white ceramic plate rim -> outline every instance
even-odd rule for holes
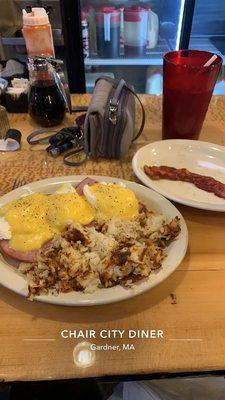
[[[177,195],[173,195],[155,185],[154,181],[146,175],[140,166],[139,161],[144,148],[146,148],[159,145],[162,141],[156,141],[144,146],[137,151],[133,157],[132,162],[132,167],[135,174],[140,180],[143,183],[150,188],[164,196],[169,199],[178,203],[196,208],[201,209],[212,211],[225,212],[225,205],[216,204],[197,201],[189,199],[185,200],[182,196],[182,198]],[[207,142],[178,139],[171,140],[169,139],[162,142],[170,143],[170,142],[174,145],[175,141],[178,143],[184,142],[184,145],[190,144],[193,146],[198,145],[202,146],[206,148],[213,147],[213,148],[223,152],[225,158],[225,148],[222,146]]]
[[[182,261],[186,253],[188,242],[188,233],[186,224],[181,214],[168,200],[150,189],[142,185],[113,177],[87,175],[97,181],[112,182],[122,182],[132,189],[136,193],[142,193],[146,203],[154,203],[158,209],[171,218],[176,215],[180,216],[181,228],[181,232],[177,240],[171,244],[165,263],[159,271],[154,275],[152,281],[151,276],[143,282],[135,285],[129,289],[125,289],[120,286],[107,289],[100,289],[90,294],[88,293],[72,292],[55,296],[51,295],[37,296],[35,300],[58,305],[75,306],[85,306],[107,304],[124,300],[140,294],[154,287],[163,281],[174,272],[174,271]],[[46,192],[50,192],[56,190],[56,186],[68,181],[74,185],[88,176],[75,175],[74,176],[58,177],[37,181],[26,185],[15,190],[5,195],[0,198],[0,206],[16,198],[20,197],[31,190],[35,192],[41,191]],[[5,262],[4,258],[0,258],[0,266],[1,270],[0,279],[0,284],[13,291],[23,296],[27,295],[26,279],[11,266]],[[171,263],[166,267],[167,259]]]

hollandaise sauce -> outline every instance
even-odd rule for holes
[[[112,217],[115,217],[123,219],[132,219],[136,217],[138,213],[138,202],[136,197],[133,191],[126,187],[116,184],[112,183],[106,184],[96,183],[96,184],[89,186],[86,192],[86,198],[90,197],[90,201],[95,207],[100,215],[108,219]]]
[[[23,197],[5,205],[0,209],[0,213],[10,225],[11,232],[10,247],[16,250],[23,251],[28,251],[38,249],[45,243],[52,239],[53,235],[61,232],[69,221],[76,223],[87,224],[93,220],[95,216],[95,212],[83,196],[79,196],[76,192],[68,193],[47,195],[45,194],[37,193]]]
[[[11,238],[9,244],[12,249],[25,252],[39,249],[55,235],[61,233],[69,222],[85,225],[97,218],[107,220],[113,217],[121,219],[134,219],[138,214],[138,201],[135,195],[129,188],[113,183],[105,184],[101,183],[97,183],[90,186],[85,185],[84,190],[84,195],[79,195],[71,185],[64,185],[54,193],[49,195],[41,193],[37,193],[22,197],[7,204],[0,209],[0,216],[4,218],[9,225],[11,233]]]

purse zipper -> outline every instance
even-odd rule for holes
[[[118,121],[118,110],[119,100],[121,96],[121,94],[126,84],[124,80],[122,79],[121,79],[115,91],[113,96],[110,100],[109,107],[109,121],[114,125],[116,125]]]
[[[112,145],[115,139],[113,138],[116,133],[117,137],[117,133],[120,129],[126,123],[126,119],[122,112],[125,103],[127,99],[127,92],[122,100],[122,104],[120,104],[119,100],[121,96],[123,89],[126,84],[125,81],[121,80],[116,88],[113,86],[109,95],[107,103],[105,109],[106,111],[104,121],[104,129],[108,131],[108,135],[104,137],[104,141],[101,144],[101,148],[106,150],[103,150],[104,155],[112,159],[111,148],[112,150]],[[112,83],[115,82],[110,78],[106,76],[106,80]],[[116,157],[118,157],[119,149],[115,149]],[[117,147],[117,142],[116,145]]]
[[[114,125],[116,125],[118,121],[118,114],[117,116],[118,110],[118,102],[117,105],[113,105],[112,106],[111,101],[110,99],[109,110],[109,121]]]
[[[110,122],[109,124],[109,119],[108,114],[109,116],[110,99],[112,98],[116,88],[112,87],[106,104],[105,111],[106,109],[104,120],[104,131],[105,129],[108,133],[107,137],[105,134],[103,137],[104,138],[102,144],[101,142],[101,147],[103,150],[104,156],[108,156],[109,158],[108,148],[109,150],[109,144],[111,141],[112,134],[113,132],[112,127],[114,130],[114,128]],[[104,150],[105,148],[105,152]]]

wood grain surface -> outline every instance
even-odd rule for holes
[[[114,375],[141,374],[225,370],[225,315],[224,311],[225,289],[225,214],[198,210],[176,204],[187,222],[190,237],[188,252],[183,262],[172,276],[153,290],[130,300],[110,305],[84,308],[80,307],[74,308],[49,305],[36,302],[30,302],[0,286],[0,380],[10,381],[19,380],[44,380]],[[147,119],[144,133],[123,160],[116,161],[102,160],[90,161],[78,168],[64,166],[61,158],[53,159],[44,151],[44,146],[30,147],[25,140],[27,135],[35,128],[35,124],[25,114],[9,115],[11,127],[21,130],[23,134],[22,149],[14,153],[0,153],[0,196],[12,190],[14,180],[19,177],[25,179],[27,183],[40,179],[57,176],[80,174],[108,175],[136,181],[131,168],[131,160],[135,151],[143,145],[161,138],[161,98],[142,95],[142,100],[146,109]],[[121,345],[125,343],[132,343],[136,350],[106,351],[96,351],[90,364],[85,367],[81,357],[88,357],[87,353],[74,358],[74,347],[87,339],[62,339],[61,330],[95,329],[98,333],[102,329],[110,330],[121,329],[127,330],[132,329],[160,329],[164,331],[164,339],[127,339],[127,333],[124,339],[96,339],[90,341],[98,344]],[[225,98],[216,95],[212,100],[202,131],[200,139],[214,143],[225,145]],[[73,95],[73,105],[85,105],[89,99],[89,95]],[[71,124],[74,119],[74,115],[65,118],[64,125]]]

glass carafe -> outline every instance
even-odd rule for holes
[[[39,125],[45,127],[49,127],[57,125],[61,123],[64,117],[66,109],[65,98],[60,85],[59,78],[51,64],[46,59],[40,58],[33,59],[29,59],[29,65],[30,87],[28,103],[28,111],[32,119]]]

